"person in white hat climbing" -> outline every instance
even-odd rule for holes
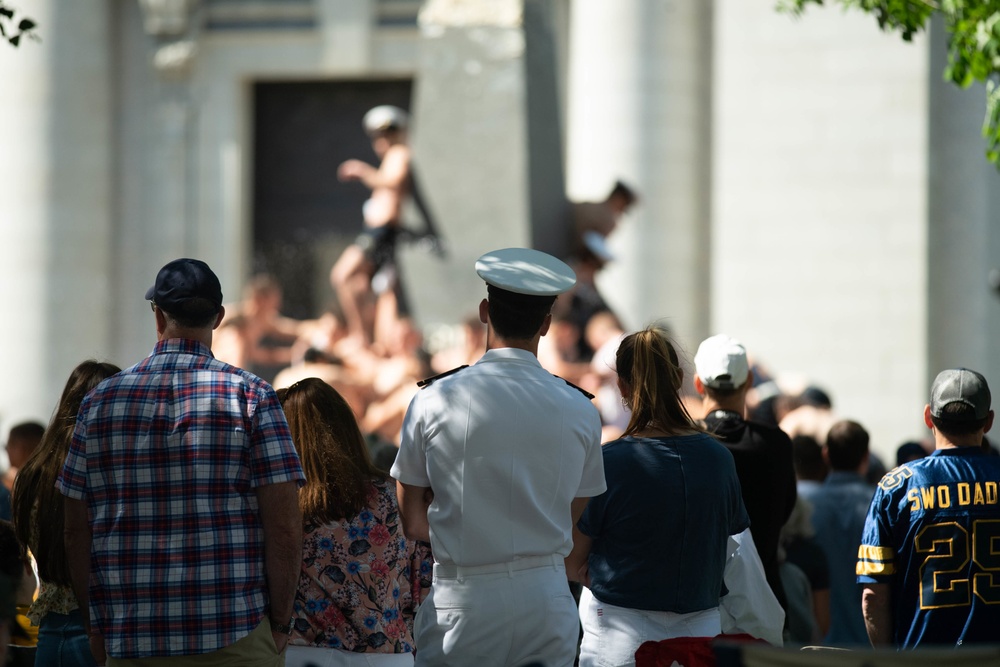
[[[407,140],[409,117],[406,111],[395,106],[383,105],[369,110],[363,118],[363,126],[372,141],[373,150],[381,161],[378,168],[359,159],[346,160],[338,168],[339,181],[359,181],[371,190],[371,196],[363,205],[364,228],[353,244],[346,248],[332,269],[330,279],[339,301],[350,333],[364,343],[371,343],[375,324],[373,279],[381,270],[394,271],[396,245],[401,225],[402,208],[411,191],[411,155]],[[387,297],[395,296],[391,290],[383,290]]]

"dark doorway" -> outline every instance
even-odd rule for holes
[[[340,183],[335,175],[340,162],[355,157],[377,165],[377,159],[360,123],[367,109],[385,103],[409,109],[412,84],[410,80],[368,81],[262,82],[254,85],[253,234],[253,273],[271,273],[284,287],[284,313],[295,318],[316,318],[334,298],[327,277],[335,257],[362,229],[361,207],[369,191],[359,183]]]

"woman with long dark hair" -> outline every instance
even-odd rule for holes
[[[36,560],[41,589],[27,616],[39,627],[36,664],[57,667],[91,667],[95,664],[71,582],[64,544],[64,503],[62,494],[56,489],[56,481],[66,459],[81,402],[87,393],[105,379],[119,372],[120,368],[112,364],[89,360],[81,363],[71,372],[49,425],[46,429],[40,443],[16,477],[12,500],[14,524],[20,545],[28,547]]]
[[[567,563],[571,576],[576,572],[591,592],[581,599],[580,612],[584,630],[580,666],[635,665],[634,652],[645,641],[690,636],[715,636],[721,632],[719,605],[729,537],[749,527],[733,459],[726,448],[696,425],[685,408],[680,393],[684,374],[675,348],[665,331],[650,327],[624,338],[615,357],[619,389],[632,415],[622,437],[602,447],[608,491],[590,501],[577,526],[574,550]]]
[[[411,568],[416,546],[403,538],[394,484],[387,474],[374,466],[350,406],[338,392],[318,378],[308,378],[278,392],[307,481],[298,494],[304,522],[303,562],[295,600],[293,630],[286,656],[286,667],[310,665],[413,665],[412,623],[414,608],[414,583],[420,575]]]

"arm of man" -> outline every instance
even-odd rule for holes
[[[577,581],[589,586],[589,578],[587,568],[588,559],[592,544],[592,539],[580,531],[577,525],[590,499],[589,497],[578,497],[573,500],[571,506],[571,514],[573,522],[573,547],[570,554],[565,560],[565,567],[568,579],[572,581]]]
[[[892,622],[890,605],[891,599],[890,584],[864,584],[862,596],[862,610],[868,636],[873,647],[890,646],[893,642]]]
[[[369,189],[387,188],[402,190],[409,175],[409,149],[406,145],[398,144],[391,147],[385,155],[379,167],[375,167],[361,160],[351,159],[344,162],[338,167],[338,178],[342,181],[359,181]]]
[[[89,614],[89,581],[92,535],[89,523],[86,502],[65,496],[64,501],[64,540],[72,587],[78,603],[84,628],[88,635],[91,651],[97,664],[104,665],[107,659],[103,637],[96,628],[91,628]]]
[[[433,491],[428,487],[423,487],[397,482],[397,493],[404,536],[409,540],[416,541],[430,542],[429,525],[427,514],[427,510],[433,498]]]
[[[378,169],[361,175],[360,179],[369,189],[388,188],[402,192],[409,176],[410,149],[404,144],[396,144],[388,149]]]
[[[277,623],[287,624],[292,617],[295,594],[301,568],[302,530],[302,517],[298,505],[298,487],[296,482],[282,482],[257,487],[255,491],[258,503],[264,538],[265,572],[270,602],[270,619]],[[288,635],[272,632],[273,638],[280,654],[288,642]]]

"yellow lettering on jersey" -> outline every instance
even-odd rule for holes
[[[910,507],[910,512],[916,512],[920,510],[919,492],[917,488],[911,488],[908,492],[907,499],[912,503]]]
[[[978,481],[974,486],[974,498],[973,503],[976,505],[985,505],[985,500],[982,486]]]
[[[935,497],[934,496],[934,487],[919,487],[922,498],[924,509],[933,509],[935,505],[934,504]]]
[[[969,483],[962,482],[958,484],[957,488],[958,492],[958,502],[960,506],[965,506],[970,505],[971,499],[970,487]]]
[[[938,507],[942,509],[949,508],[951,505],[950,490],[947,485],[940,485],[936,487],[937,491],[937,497]]]
[[[986,499],[987,504],[993,505],[997,504],[997,483],[991,481],[985,483]]]

